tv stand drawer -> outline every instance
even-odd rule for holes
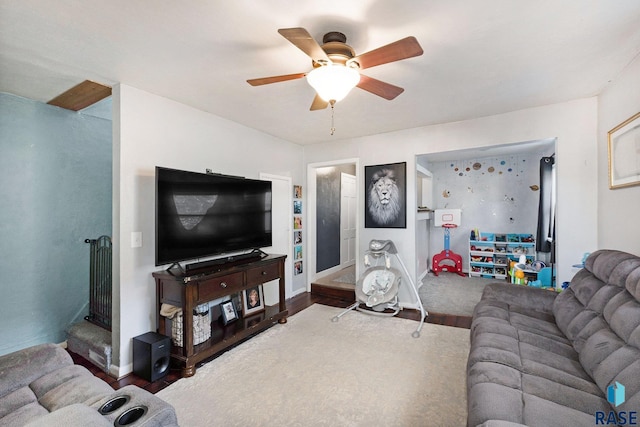
[[[276,279],[280,277],[279,270],[279,264],[273,262],[273,264],[252,268],[247,270],[247,285],[253,285],[260,284]]]
[[[205,280],[198,283],[198,301],[208,301],[238,292],[243,288],[243,272],[238,272],[236,273],[230,274]]]

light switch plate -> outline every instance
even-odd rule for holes
[[[142,241],[142,232],[132,232],[131,235],[131,247],[134,248],[138,248],[143,246]]]

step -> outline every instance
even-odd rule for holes
[[[85,320],[70,326],[67,331],[67,346],[68,350],[83,357],[104,371],[105,373],[109,374],[112,358],[111,332]]]
[[[333,298],[340,299],[346,301],[355,301],[355,285],[345,286],[333,286],[325,284],[311,283],[311,291],[312,295],[316,295]]]

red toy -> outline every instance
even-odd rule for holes
[[[457,226],[454,224],[443,224],[444,230],[444,250],[438,254],[434,255],[432,259],[432,270],[435,275],[438,276],[439,272],[443,270],[449,272],[455,272],[461,276],[466,277],[462,270],[462,257],[450,250],[450,229]]]

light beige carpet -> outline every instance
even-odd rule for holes
[[[462,277],[454,273],[446,272],[442,272],[436,277],[431,271],[422,280],[422,285],[419,289],[419,295],[424,308],[429,312],[462,316],[472,316],[474,308],[481,298],[485,286],[490,283],[499,282],[504,282],[504,280],[490,279],[478,277]]]
[[[179,380],[157,394],[175,407],[180,425],[186,427],[207,426],[466,426],[466,362],[469,349],[469,330],[425,323],[420,338],[411,338],[418,322],[405,319],[373,316],[357,312],[348,313],[335,323],[330,320],[340,309],[316,304],[290,318],[287,324],[275,326],[231,350],[197,370],[196,376]]]

